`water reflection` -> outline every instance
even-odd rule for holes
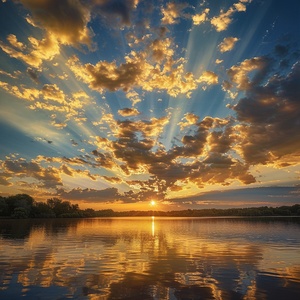
[[[155,218],[156,217],[152,216],[152,228],[151,226],[152,231],[152,235],[154,238],[155,234]]]
[[[64,220],[0,220],[0,299],[180,299],[300,299],[300,224],[298,219],[243,219],[237,218],[225,219],[176,219],[154,217],[142,218]]]

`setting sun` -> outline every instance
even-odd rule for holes
[[[155,206],[156,204],[157,203],[153,200],[151,200],[150,204],[151,206]]]

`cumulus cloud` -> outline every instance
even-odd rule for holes
[[[232,21],[232,15],[236,12],[242,12],[246,11],[246,3],[250,3],[252,1],[250,0],[240,0],[240,1],[234,4],[226,11],[221,10],[220,14],[217,16],[213,17],[210,21],[211,24],[215,27],[216,31],[220,32],[226,30],[231,23]]]
[[[220,43],[218,47],[220,52],[222,53],[230,51],[233,49],[236,43],[239,39],[235,37],[226,37],[228,38],[224,38],[222,42]]]
[[[0,88],[12,95],[17,96],[15,97],[23,99],[25,100],[32,101],[38,98],[40,94],[40,92],[38,89],[32,88],[27,88],[21,85],[20,87],[8,84],[8,83],[0,81]]]
[[[61,157],[51,157],[39,156],[29,161],[23,158],[10,156],[4,160],[0,160],[0,165],[3,172],[0,173],[0,184],[8,186],[12,185],[11,179],[16,178],[22,179],[24,183],[23,186],[31,187],[29,183],[33,181],[36,186],[44,190],[50,189],[56,191],[60,189],[64,186],[62,174],[72,177],[80,177],[87,178],[94,181],[103,176],[96,174],[92,174],[88,167],[93,166],[93,167],[97,166],[97,162],[92,162],[90,158],[84,160],[84,156],[71,158]]]
[[[45,84],[42,89],[41,92],[45,100],[51,100],[56,101],[62,103],[65,101],[65,94],[60,90],[56,84],[50,85],[52,84]]]
[[[85,92],[81,91],[75,92],[68,96],[55,84],[45,84],[41,89],[33,88],[29,88],[22,84],[18,86],[12,85],[6,82],[0,81],[0,88],[6,92],[16,97],[30,102],[29,108],[33,110],[43,110],[51,112],[59,113],[64,120],[67,121],[71,118],[74,118],[78,123],[85,120],[81,115],[83,111],[84,106],[89,98]],[[51,124],[58,128],[64,128],[67,124],[64,122],[57,122],[53,121]],[[32,76],[34,77],[35,72],[30,69],[26,69],[29,73],[33,72]]]
[[[60,52],[60,48],[59,44],[57,40],[53,35],[49,33],[50,34],[46,34],[45,38],[38,40],[33,37],[29,37],[28,39],[30,43],[30,47],[27,47],[26,51],[21,51],[12,47],[7,45],[0,40],[0,48],[7,54],[11,57],[17,59],[21,60],[27,64],[33,67],[38,68],[42,64],[44,60],[52,60]]]
[[[270,66],[271,68],[272,59],[266,56],[264,57],[256,57],[249,59],[244,60],[243,62],[238,65],[231,67],[227,72],[231,82],[236,86],[238,90],[242,90],[244,91],[249,89],[258,82],[265,78],[268,73]],[[252,80],[250,78],[251,72],[254,72],[255,74]]]
[[[262,57],[246,60],[239,65],[228,70],[231,79],[237,86],[239,90],[245,91],[246,95],[238,101],[238,103],[232,107],[237,114],[237,118],[240,123],[235,129],[239,132],[240,138],[240,142],[237,148],[240,153],[247,163],[254,164],[274,164],[279,167],[298,163],[300,140],[299,130],[300,118],[299,114],[300,108],[300,97],[298,85],[300,78],[300,62],[294,64],[287,76],[271,75],[272,70],[275,66],[270,59]],[[248,73],[254,70],[258,71],[250,80]]]
[[[204,71],[197,81],[201,83],[205,83],[209,85],[213,85],[218,83],[218,75],[211,71]]]
[[[123,108],[125,109],[118,110],[119,115],[123,116],[124,117],[132,116],[136,116],[140,114],[140,113],[137,109],[133,108]]]
[[[94,46],[92,42],[92,38],[93,34],[87,25],[90,20],[90,9],[79,0],[72,1],[68,0],[64,1],[56,0],[52,1],[48,0],[35,1],[29,0],[20,0],[24,7],[30,12],[30,16],[26,16],[26,20],[33,26],[38,27],[44,30],[44,37],[39,40],[31,36],[28,37],[29,45],[26,45],[18,40],[16,36],[12,34],[8,35],[7,39],[10,45],[6,44],[0,40],[0,48],[11,57],[17,59],[21,60],[32,67],[38,68],[42,65],[43,61],[51,61],[55,56],[59,54],[61,45],[70,45],[78,48],[82,45],[86,45],[91,51]]]
[[[102,190],[91,189],[89,188],[84,189],[80,188],[77,188],[70,191],[59,190],[58,192],[58,196],[68,200],[75,200],[92,203],[93,202],[97,203],[102,202],[106,202],[106,203],[110,202],[123,201],[123,197],[119,193],[117,189],[118,188],[109,188]]]
[[[56,0],[43,0],[39,1],[25,0],[21,0],[21,2],[31,13],[34,24],[44,29],[52,36],[62,44],[77,46],[83,44],[92,48],[92,40],[91,42],[92,32],[88,29],[87,25],[90,20],[90,10],[78,0],[72,1],[68,0],[64,1]]]
[[[199,25],[203,23],[208,20],[208,16],[210,9],[208,8],[206,8],[202,13],[196,14],[192,16],[192,20],[194,25]]]
[[[169,2],[166,6],[161,9],[162,15],[163,15],[162,20],[162,24],[174,24],[178,23],[180,17],[182,17],[182,11],[188,6],[187,3],[180,3]]]
[[[22,42],[18,41],[16,36],[13,34],[9,34],[7,37],[8,42],[15,48],[19,49],[20,50],[24,50],[26,47]]]
[[[89,87],[102,93],[107,89],[111,91],[121,90],[128,92],[135,88],[141,88],[146,91],[152,91],[157,89],[164,90],[170,95],[175,97],[181,94],[185,94],[189,97],[191,92],[197,88],[197,81],[192,73],[186,73],[184,70],[184,61],[181,59],[174,60],[171,56],[174,50],[170,50],[169,54],[164,50],[166,55],[159,65],[153,65],[149,56],[149,51],[145,51],[138,53],[132,51],[129,55],[125,57],[125,62],[119,65],[115,62],[99,61],[96,65],[90,64],[82,65],[77,57],[69,58],[68,65],[78,78],[89,85]],[[154,52],[157,59],[159,56],[158,49],[151,48],[157,52]],[[166,43],[160,43],[164,47]]]
[[[150,122],[134,121],[119,121],[115,134],[116,140],[112,141],[103,140],[106,144],[107,153],[111,153],[110,160],[115,162],[109,166],[115,168],[118,164],[122,175],[125,179],[132,174],[149,174],[150,178],[146,180],[123,180],[132,188],[133,194],[125,194],[126,198],[145,199],[155,194],[157,199],[163,199],[168,192],[188,183],[192,183],[200,188],[207,184],[219,184],[228,185],[231,181],[236,179],[245,184],[255,183],[255,178],[250,174],[248,165],[232,157],[228,152],[237,141],[237,136],[233,131],[233,121],[229,119],[222,119],[207,117],[200,121],[198,116],[191,113],[185,115],[183,122],[178,124],[183,128],[193,125],[195,131],[182,136],[180,144],[167,151],[157,143],[156,138],[167,124],[168,119],[154,119]],[[95,149],[94,153],[101,165],[106,159],[104,154]]]
[[[199,119],[200,118],[196,115],[192,113],[186,113],[182,121],[177,124],[179,125],[181,130],[182,130],[186,127],[190,127],[192,125],[196,125]]]
[[[28,162],[24,158],[13,159],[9,158],[4,161],[0,161],[1,167],[4,172],[2,174],[2,178],[16,177],[23,178],[31,178],[35,179],[39,181],[42,188],[55,188],[62,185],[62,182],[58,170],[55,168],[50,166],[48,167],[43,167],[36,161],[32,160]]]

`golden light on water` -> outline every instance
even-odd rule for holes
[[[152,229],[151,227],[152,231],[151,229],[152,233],[152,237],[156,236],[155,235],[155,218],[156,217],[152,216]]]

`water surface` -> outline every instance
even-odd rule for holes
[[[147,217],[143,218],[78,219],[31,220],[0,220],[0,299],[139,299],[276,299],[300,299],[300,225],[299,218],[265,218],[261,219],[229,218],[172,218]]]

